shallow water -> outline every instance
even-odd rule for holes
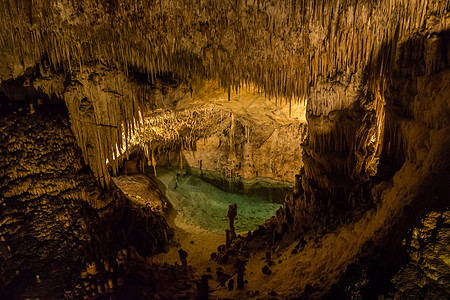
[[[274,215],[281,205],[269,202],[256,195],[242,195],[225,192],[193,175],[181,175],[176,180],[178,169],[158,168],[158,175],[157,180],[164,186],[166,196],[174,208],[178,212],[175,220],[175,224],[183,228],[198,228],[216,233],[223,233],[228,227],[227,213],[229,204],[237,203],[238,208],[238,213],[235,222],[236,232],[244,232],[255,229],[269,218]]]

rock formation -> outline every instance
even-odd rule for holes
[[[153,211],[137,201],[129,201],[119,190],[103,191],[98,187],[94,174],[83,165],[81,153],[67,122],[67,115],[57,110],[46,111],[42,108],[33,114],[23,111],[7,116],[2,116],[0,137],[2,170],[0,176],[1,213],[0,218],[1,253],[0,266],[1,271],[0,292],[1,297],[10,298],[48,297],[61,296],[71,284],[81,277],[95,276],[103,266],[116,278],[118,272],[114,267],[114,260],[118,251],[132,245],[142,255],[157,253],[166,249],[170,233],[163,215],[157,209]],[[108,276],[102,284],[101,293],[113,292],[113,286],[104,288],[103,284],[108,284]],[[86,275],[82,275],[79,270],[86,266]],[[99,293],[96,285],[94,293]]]
[[[227,217],[229,222],[230,234],[230,241],[233,241],[236,237],[236,233],[234,223],[235,219],[237,215],[237,204],[229,205]]]
[[[201,176],[218,172],[221,179],[264,177],[294,182],[294,189],[276,215],[246,236],[239,236],[232,225],[236,214],[229,215],[230,229],[226,246],[219,246],[218,262],[231,265],[215,272],[221,287],[212,292],[218,298],[268,297],[297,298],[390,296],[435,298],[448,297],[447,219],[450,172],[450,0],[292,0],[280,1],[258,0],[123,0],[0,0],[0,298],[95,297],[101,295],[143,297],[193,297],[199,292],[187,271],[186,252],[180,254],[183,267],[148,262],[149,256],[168,249],[171,233],[165,200],[156,183],[135,175],[151,165],[158,178],[160,165],[173,165]],[[253,273],[247,284],[242,281],[242,261]],[[200,292],[202,298],[208,298],[208,277],[202,278]],[[257,260],[260,251],[271,253],[271,258]],[[165,290],[164,282],[178,282]],[[389,274],[378,274],[384,265]],[[53,290],[47,288],[54,279]]]

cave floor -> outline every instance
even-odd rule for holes
[[[160,189],[168,199],[172,207],[169,218],[169,223],[175,230],[175,235],[168,253],[160,254],[152,257],[152,261],[172,263],[179,262],[178,248],[182,248],[189,253],[188,260],[189,264],[197,270],[206,272],[206,268],[210,263],[210,256],[212,252],[217,252],[217,247],[225,242],[225,231],[228,227],[227,213],[229,204],[238,203],[238,214],[235,224],[238,233],[245,233],[249,230],[254,230],[266,220],[275,214],[280,205],[268,202],[257,196],[250,196],[228,193],[192,175],[183,174],[176,168],[163,168],[159,167],[157,177],[150,175],[157,182]]]
[[[174,229],[174,236],[166,253],[162,253],[146,258],[148,264],[181,264],[178,252],[180,248],[188,253],[189,275],[193,281],[200,279],[203,274],[211,275],[209,285],[211,299],[223,298],[242,299],[249,299],[265,297],[273,298],[297,295],[298,291],[304,289],[307,284],[318,286],[318,293],[323,286],[336,281],[367,240],[374,240],[373,234],[394,209],[389,205],[381,205],[378,211],[369,211],[361,219],[342,226],[334,232],[318,235],[314,233],[306,237],[307,243],[297,251],[295,242],[273,249],[257,248],[253,250],[245,268],[244,280],[248,280],[243,290],[236,290],[236,277],[234,265],[220,265],[210,259],[213,252],[217,252],[217,247],[225,243],[224,229],[228,226],[226,215],[229,204],[236,202],[236,198],[224,196],[224,192],[191,175],[181,174],[176,181],[178,170],[158,168],[157,184],[160,190],[168,199],[172,207],[167,218],[170,226]],[[258,210],[261,220],[255,218],[243,223],[244,216],[235,220],[239,232],[243,233],[250,229],[254,229],[275,213],[278,204],[265,203]],[[250,199],[238,199],[238,216],[255,214],[255,203]],[[225,287],[220,286],[215,272],[219,267],[234,280],[234,288],[231,292]],[[270,275],[262,273],[262,268],[268,265],[265,251],[271,251]],[[269,210],[267,204],[273,205],[273,212]],[[140,174],[133,177],[151,177]],[[244,228],[250,224],[256,227]],[[190,199],[186,196],[195,196]]]
[[[166,170],[158,167],[158,187],[165,194],[173,206],[168,218],[169,225],[174,229],[174,236],[167,252],[146,258],[149,264],[181,264],[178,252],[180,248],[188,253],[187,261],[190,268],[189,275],[194,280],[198,280],[204,274],[210,274],[209,286],[211,299],[221,298],[248,299],[265,297],[274,298],[270,295],[277,295],[282,298],[291,297],[304,289],[307,284],[317,286],[318,294],[327,286],[338,281],[339,277],[345,270],[348,264],[353,261],[358,254],[364,243],[375,238],[374,234],[387,223],[391,215],[399,208],[397,203],[386,200],[379,204],[378,209],[366,212],[360,219],[344,224],[332,232],[324,233],[312,232],[305,238],[308,243],[296,250],[297,241],[273,249],[257,248],[252,250],[251,256],[246,265],[244,279],[248,281],[243,290],[236,290],[236,278],[233,265],[220,265],[210,259],[211,253],[217,252],[217,247],[225,243],[225,234],[221,232],[218,224],[223,224],[223,230],[227,225],[226,215],[229,202],[223,203],[216,199],[224,207],[220,210],[210,203],[212,215],[204,215],[205,219],[218,218],[214,220],[205,220],[206,223],[196,224],[195,211],[188,215],[189,210],[199,210],[197,202],[206,201],[203,194],[194,201],[184,203],[183,193],[187,193],[193,184],[198,189],[198,185],[190,175],[181,175],[178,181],[178,186],[175,190],[176,169]],[[235,285],[233,291],[229,291],[224,287],[219,286],[215,272],[219,266],[234,279]],[[269,275],[263,273],[262,268],[268,265],[265,255],[270,250],[272,263]],[[240,212],[245,211],[245,205],[238,204],[238,217]],[[215,226],[218,233],[201,226]],[[189,206],[187,211],[182,211],[179,205]],[[207,189],[203,192],[208,196],[212,191]],[[391,199],[397,194],[394,190],[394,194],[386,199]],[[242,220],[236,219],[236,225]],[[207,272],[208,266],[212,271]]]
[[[248,299],[277,295],[282,298],[298,295],[298,291],[304,290],[307,284],[315,286],[317,295],[332,283],[336,283],[349,264],[355,260],[366,241],[375,241],[379,230],[391,223],[391,216],[397,214],[407,202],[407,197],[402,198],[403,202],[391,200],[399,194],[396,189],[388,190],[386,194],[378,204],[376,209],[367,211],[358,219],[343,224],[331,232],[321,233],[313,231],[305,238],[307,243],[299,249],[295,249],[297,243],[289,244],[271,251],[273,263],[270,275],[263,274],[262,268],[267,265],[265,253],[271,249],[261,249],[253,251],[246,265],[244,279],[249,281],[243,290],[236,290],[236,279],[234,274],[235,287],[233,291],[229,291],[224,287],[220,287],[213,274],[209,286],[212,291],[210,295],[214,299],[219,298]],[[195,230],[182,222],[175,225],[175,243],[167,254],[160,254],[151,259],[156,262],[179,263],[178,250],[181,247],[189,253],[188,262],[193,268],[192,274],[197,278],[206,272],[206,267],[210,267],[213,273],[220,266],[214,262],[210,261],[210,254],[217,251],[217,246],[225,243],[225,235],[199,229]],[[220,265],[228,274],[233,275],[233,266]],[[161,171],[158,180],[167,180],[172,176]],[[180,179],[179,188],[184,184]],[[238,205],[238,215],[240,210]]]
[[[212,253],[217,251],[217,247],[225,243],[225,236],[224,232],[228,225],[226,216],[229,204],[238,203],[238,216],[236,220],[236,226],[238,233],[245,233],[249,230],[255,229],[274,214],[280,205],[265,201],[256,196],[250,197],[227,193],[191,175],[182,175],[176,180],[178,169],[158,168],[158,176],[156,180],[160,189],[166,196],[173,207],[172,212],[169,217],[169,223],[175,230],[173,239],[167,253],[163,253],[147,258],[149,263],[156,263],[181,264],[178,252],[180,248],[188,252],[187,261],[195,278],[199,278],[204,274],[212,275],[209,284],[212,298],[231,297],[248,298],[248,289],[228,291],[226,287],[221,287],[216,279],[215,271],[219,266],[228,274],[233,275],[233,267],[229,265],[220,265],[210,259]],[[257,290],[264,282],[264,278],[257,276],[259,280],[252,282],[253,274],[261,273],[261,269],[264,264],[265,250],[252,254],[252,261],[246,268],[247,279],[253,290]],[[236,285],[236,273],[232,278]],[[211,272],[206,272],[209,266]]]

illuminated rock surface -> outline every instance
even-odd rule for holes
[[[201,0],[110,0],[92,1],[70,0],[0,0],[0,298],[94,298],[105,295],[123,299],[159,299],[210,298],[312,298],[449,298],[447,217],[450,188],[450,4],[449,0],[331,1]],[[162,196],[176,188],[161,166],[177,167],[183,175],[178,187],[180,195],[202,187],[195,197],[205,203],[212,189],[194,181],[193,173],[223,188],[257,192],[248,187],[261,176],[295,185],[285,198],[271,193],[271,201],[284,204],[273,216],[255,211],[260,227],[225,244],[225,234],[187,230],[167,213],[170,200]],[[201,215],[208,224],[193,224],[223,230],[227,225],[225,206],[233,201],[223,201],[223,209],[201,212],[193,197],[192,204],[182,206],[180,214]],[[241,213],[252,213],[253,204],[238,204],[236,227]],[[165,184],[158,186],[140,173],[150,170]],[[180,266],[180,255],[186,252],[188,267]],[[271,192],[259,187],[259,194]],[[201,219],[184,217],[194,223]]]

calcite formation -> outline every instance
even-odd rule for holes
[[[298,102],[307,98],[323,107],[341,108],[349,100],[342,94],[343,103],[337,99],[324,104],[315,91],[318,84],[344,74],[366,73],[372,80],[370,93],[375,94],[377,102],[369,101],[367,105],[376,107],[379,100],[380,89],[397,44],[407,40],[424,26],[439,32],[448,28],[447,10],[449,5],[444,1],[409,1],[399,0],[374,2],[370,1],[293,1],[283,2],[259,1],[131,1],[121,2],[113,0],[96,2],[76,1],[1,1],[2,21],[2,32],[0,36],[0,52],[7,64],[2,64],[0,79],[5,80],[17,77],[44,59],[51,69],[73,74],[83,74],[85,66],[97,61],[128,75],[133,69],[147,74],[148,80],[153,80],[159,73],[171,71],[183,79],[200,78],[217,79],[225,89],[238,91],[245,83],[251,83],[278,102]],[[97,120],[113,122],[99,131],[92,145],[97,153],[90,163],[95,173],[104,183],[109,183],[106,162],[110,162],[113,170],[117,170],[117,164],[113,162],[122,145],[123,133],[127,141],[137,115],[137,108],[144,93],[133,93],[134,96],[119,114],[116,109],[112,120]],[[425,48],[428,54],[438,51],[439,43],[417,44],[418,50]],[[351,167],[356,163],[359,173],[363,172],[366,157],[357,162],[341,163],[341,168]],[[86,149],[87,142],[77,133],[79,143],[82,149]],[[357,139],[364,140],[373,134],[369,130]],[[121,80],[113,80],[111,84],[118,90]],[[340,140],[342,133],[334,133],[334,139]],[[431,71],[439,61],[429,63]],[[311,137],[312,146],[318,143]]]
[[[133,202],[140,206],[144,207],[155,213],[162,215],[168,210],[168,204],[164,195],[159,191],[155,182],[154,182],[144,175],[138,174],[133,174],[129,175],[123,175],[114,177],[113,180],[114,184]]]
[[[131,138],[142,122],[142,115],[139,115],[138,102],[145,98],[144,94],[150,93],[150,87],[142,87],[128,79],[123,72],[103,66],[96,66],[92,67],[83,67],[67,79],[64,74],[50,74],[48,68],[41,70],[39,78],[33,81],[33,86],[46,95],[52,95],[64,99],[68,109],[71,122],[71,128],[82,151],[84,160],[88,163],[96,176],[104,184],[109,183],[110,175],[106,160],[115,175],[117,171],[119,161],[118,157],[125,153],[130,143]]]
[[[102,191],[93,173],[84,166],[81,154],[66,118],[61,112],[37,112],[30,114],[25,111],[17,112],[9,116],[2,116],[0,124],[0,160],[2,167],[0,173],[0,296],[5,298],[54,297],[62,297],[66,289],[71,289],[71,279],[75,280],[80,274],[78,270],[86,265],[89,272],[94,273],[92,265],[111,264],[111,272],[116,278],[119,274],[113,270],[115,256],[118,250],[133,245],[142,254],[155,253],[166,249],[170,233],[161,210],[151,209],[137,201],[128,201],[118,190]],[[116,236],[119,230],[127,236]]]
[[[306,124],[292,119],[283,123],[272,120],[262,122],[257,116],[248,116],[237,113],[216,105],[209,104],[181,110],[157,112],[145,118],[144,124],[131,142],[132,146],[140,146],[149,164],[153,164],[153,157],[156,163],[177,165],[181,169],[185,168],[203,170],[215,171],[228,177],[237,177],[252,178],[256,176],[268,177],[293,182],[295,174],[302,165],[301,154],[301,144],[305,139],[307,132]]]
[[[415,297],[430,299],[445,298],[450,292],[449,288],[450,268],[449,264],[450,256],[448,245],[450,241],[450,213],[447,209],[442,212],[436,211],[431,212],[422,220],[422,224],[418,227],[413,229],[411,236],[403,241],[408,250],[411,259],[409,263],[401,269],[399,273],[394,276],[393,281],[397,288],[395,296],[399,299],[405,299]]]
[[[416,228],[408,242],[411,261],[402,268],[403,260],[388,266],[396,286],[390,291],[373,289],[375,275],[367,271],[354,286],[354,295],[445,297],[448,292],[447,225],[450,134],[450,2],[446,0],[317,0],[235,0],[98,0],[0,0],[0,107],[5,118],[0,120],[0,254],[0,295],[15,297],[42,297],[43,289],[39,283],[58,276],[54,294],[62,295],[63,285],[69,281],[74,288],[65,295],[73,298],[112,295],[124,287],[124,279],[137,277],[152,287],[135,297],[152,295],[162,287],[153,287],[159,276],[147,274],[145,268],[162,270],[162,280],[171,280],[190,268],[148,266],[143,256],[166,250],[170,233],[159,204],[121,193],[110,179],[121,171],[132,174],[151,164],[157,177],[157,166],[163,163],[179,165],[180,169],[222,170],[224,177],[268,177],[295,181],[295,189],[275,215],[257,230],[219,247],[218,262],[231,262],[240,267],[244,261],[257,272],[246,282],[247,296],[268,296],[316,298],[349,295],[341,277],[358,269],[374,269],[384,258],[399,255],[401,242],[410,228]],[[285,262],[262,267],[248,256],[264,247],[282,256]],[[229,289],[216,291],[216,296],[242,298],[243,294],[234,290],[234,278],[217,269],[217,281]],[[47,104],[67,107],[67,116],[41,115]],[[190,289],[182,295],[192,297],[191,284],[184,276],[179,289]],[[145,195],[159,203],[161,194],[149,192]],[[390,279],[376,283],[386,288]],[[61,279],[70,272],[77,278]],[[411,284],[410,273],[418,280]],[[242,287],[241,272],[237,286]]]

